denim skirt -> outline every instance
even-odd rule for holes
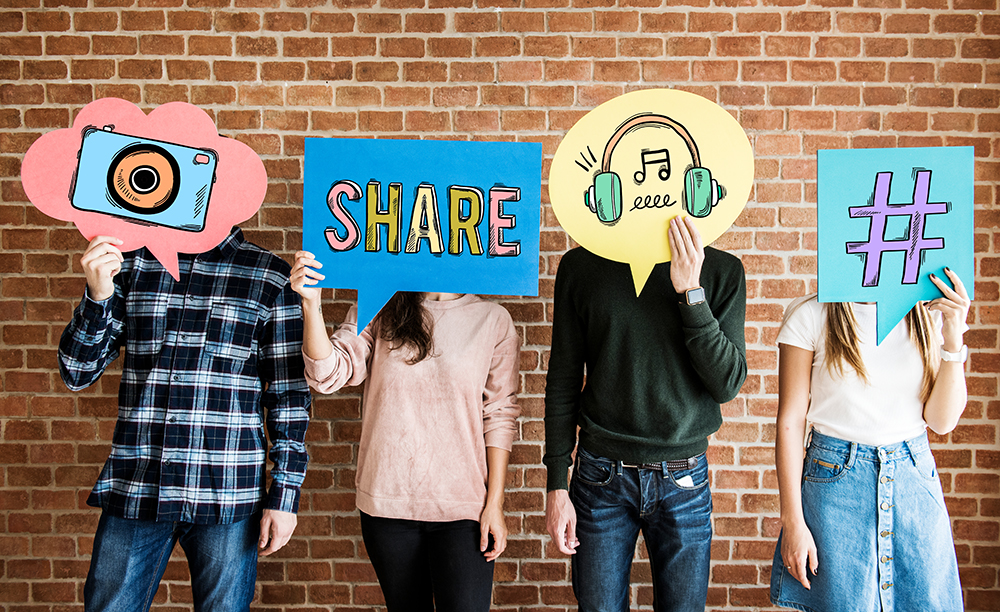
[[[802,504],[806,524],[812,533],[817,549],[818,569],[815,577],[810,577],[811,590],[807,590],[784,568],[779,537],[772,567],[770,597],[775,605],[812,612],[960,612],[964,609],[951,528],[936,467],[926,435],[896,444],[876,447],[851,442],[813,432],[803,465]]]

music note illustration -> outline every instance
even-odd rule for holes
[[[652,165],[661,165],[656,172],[661,181],[666,181],[670,175],[669,151],[665,149],[660,150],[646,151],[642,151],[642,166],[634,175],[635,182],[640,185],[644,182],[646,173],[646,167]]]

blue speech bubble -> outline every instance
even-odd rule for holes
[[[877,343],[881,342],[917,302],[942,296],[928,277],[932,273],[946,281],[945,265],[958,274],[971,296],[974,286],[974,265],[973,252],[974,162],[973,147],[818,150],[818,277],[820,302],[877,302]]]
[[[522,143],[336,139],[306,138],[305,143],[303,221],[303,248],[313,253],[322,264],[326,279],[317,286],[358,289],[358,329],[368,324],[396,291],[445,292],[536,296],[538,289],[541,164],[541,144]]]

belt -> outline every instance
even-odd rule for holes
[[[668,471],[677,471],[691,469],[695,467],[704,453],[685,459],[635,464],[627,464],[623,462],[621,465],[625,468],[656,470],[661,471],[665,466]]]

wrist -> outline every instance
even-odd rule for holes
[[[679,292],[679,303],[691,306],[702,303],[706,300],[705,290],[699,286],[694,286]]]

